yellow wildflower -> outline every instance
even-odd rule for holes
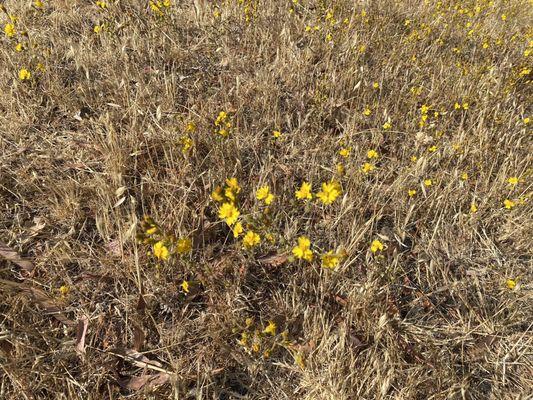
[[[466,181],[467,181],[469,177],[467,172],[463,172],[461,175],[461,180]]]
[[[324,203],[322,204],[328,205],[334,202],[337,197],[342,194],[342,190],[338,182],[331,180],[333,181],[322,183],[322,190],[317,193],[317,197]]]
[[[339,151],[339,155],[345,158],[349,157],[351,153],[351,147],[347,147],[349,148],[343,148]]]
[[[258,189],[258,190],[256,194],[256,198],[259,200],[263,200],[266,205],[270,205],[274,199],[274,195],[270,192],[269,186],[263,186]]]
[[[418,158],[416,155],[412,155],[414,156],[411,156],[410,160],[412,161],[410,162],[415,162],[419,159]]]
[[[371,253],[375,253],[384,249],[384,246],[382,242],[376,239],[372,241],[370,249],[373,252]]]
[[[22,68],[19,72],[18,76],[21,81],[23,81],[31,79],[31,72],[24,68]]]
[[[187,135],[183,135],[179,140],[180,143],[182,147],[182,153],[186,154],[188,150],[192,147],[194,143],[192,139]]]
[[[512,279],[507,279],[506,284],[507,286],[510,290],[514,290],[516,286],[516,280]]]
[[[391,123],[387,121],[387,123],[386,121],[383,125],[383,129],[386,130],[390,130],[392,128],[392,124]]]
[[[227,224],[231,226],[232,225],[236,222],[240,214],[240,213],[233,203],[223,203],[219,211],[219,218],[224,219]]]
[[[372,112],[370,108],[365,108],[363,111],[363,115],[368,116],[370,116]]]
[[[372,149],[371,149],[367,151],[367,158],[370,159],[377,158],[378,156],[378,154],[376,150]]]
[[[375,167],[374,165],[367,162],[365,162],[361,168],[361,169],[363,173],[367,173],[372,171],[376,168]]]
[[[409,197],[413,197],[415,196],[417,191],[414,189],[409,189],[408,192]]]
[[[509,177],[507,181],[508,181],[508,183],[512,186],[516,186],[519,182],[519,178],[514,176],[513,177]]]
[[[250,230],[245,235],[243,239],[243,244],[246,248],[250,248],[254,247],[260,243],[261,239],[260,235]]]
[[[272,335],[273,336],[277,335],[276,334],[277,326],[274,321],[268,321],[268,324],[263,331],[263,333]]]
[[[305,200],[312,199],[313,196],[311,190],[312,192],[312,187],[310,183],[306,182],[302,182],[300,189],[298,189],[295,193],[296,198],[300,200]]]
[[[310,249],[310,239],[304,236],[302,236],[298,238],[298,246],[294,247],[292,250],[293,255],[297,258],[299,259],[303,259],[307,261],[312,261],[313,259],[313,253]]]
[[[177,241],[177,244],[176,249],[178,253],[182,255],[188,253],[192,250],[192,241],[188,238],[182,238]]]
[[[4,32],[6,36],[10,38],[14,36],[16,32],[15,27],[15,25],[11,23],[7,23],[4,28]]]
[[[429,187],[433,185],[433,181],[430,179],[425,179],[423,182],[426,187]]]
[[[15,50],[18,52],[20,52],[24,50],[24,46],[23,43],[17,43],[16,47],[15,45]]]
[[[41,0],[35,0],[34,3],[33,3],[36,8],[42,8],[43,6],[43,4]]]
[[[235,193],[239,193],[241,190],[240,186],[239,186],[237,178],[233,177],[231,178],[225,180],[227,181],[225,181],[228,187],[232,189]]]
[[[378,82],[373,82],[373,83],[372,85],[374,89],[379,89],[379,87],[380,87]]]
[[[281,131],[275,130],[272,132],[272,136],[276,139],[280,138],[282,134]]]
[[[243,233],[244,229],[243,228],[243,224],[242,226],[241,222],[237,222],[234,226],[232,230],[233,234],[235,238],[239,237],[239,235]]]
[[[161,240],[153,245],[153,254],[157,259],[165,261],[168,260],[170,254],[168,249]]]
[[[438,148],[438,147],[434,145],[432,146],[427,150],[430,152],[435,152]]]
[[[339,264],[340,260],[340,256],[337,254],[333,253],[333,251],[328,251],[327,253],[322,255],[321,258],[322,262],[322,266],[325,268],[333,269]]]
[[[510,209],[509,210],[515,207],[516,205],[517,204],[513,201],[508,199],[505,199],[503,203],[506,209]]]
[[[232,188],[228,187],[227,187],[224,192],[225,197],[231,201],[231,202],[235,202],[236,198],[236,194],[234,192]]]
[[[59,292],[63,297],[67,296],[70,291],[70,287],[67,285],[63,285],[59,288]]]
[[[211,198],[215,201],[218,202],[222,202],[224,199],[222,195],[222,188],[219,186],[217,186],[213,191],[211,194]]]
[[[478,205],[477,207],[476,203],[472,203],[470,207],[470,212],[472,213],[476,213],[478,210]]]
[[[189,293],[190,287],[190,285],[188,281],[184,280],[180,285],[182,289],[185,293]]]

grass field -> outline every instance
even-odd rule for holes
[[[524,0],[370,0],[228,0],[224,1],[130,0],[5,0],[0,17],[0,397],[4,399],[409,399],[529,399],[533,396],[532,207],[531,121],[533,30],[533,2]]]

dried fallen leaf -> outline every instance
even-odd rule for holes
[[[77,353],[81,355],[85,354],[85,337],[87,332],[88,324],[88,319],[86,316],[82,316],[78,321],[78,323],[76,335],[76,344],[75,348],[76,352]]]
[[[145,340],[145,334],[143,330],[140,326],[135,323],[133,323],[133,348],[137,351],[141,351]]]
[[[30,273],[35,269],[34,264],[30,261],[21,257],[17,252],[4,243],[0,241],[0,255],[6,259],[16,264],[22,268],[26,272]]]
[[[119,385],[124,388],[130,390],[137,391],[143,388],[149,389],[153,389],[168,382],[170,375],[162,372],[152,375],[147,375],[135,376],[128,378],[118,380]]]
[[[264,256],[258,258],[257,261],[259,264],[270,267],[278,267],[284,264],[288,261],[288,255],[283,253],[284,254],[280,254],[275,253],[271,254],[268,254]]]

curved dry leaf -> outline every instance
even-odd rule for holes
[[[29,273],[33,271],[35,267],[33,263],[27,259],[22,258],[18,253],[18,252],[14,250],[10,247],[4,243],[0,241],[0,255],[6,259],[16,264],[20,267],[25,271]]]
[[[88,319],[86,316],[82,316],[78,321],[76,336],[76,344],[75,349],[76,353],[80,354],[81,355],[85,354],[85,337],[87,332],[88,324]]]
[[[282,254],[272,253],[258,258],[257,261],[259,264],[270,267],[278,267],[284,264],[288,261],[288,255],[284,253]]]
[[[118,382],[120,386],[126,389],[136,391],[141,389],[144,387],[147,389],[153,389],[168,382],[170,377],[169,374],[161,372],[153,375],[147,375],[135,376],[128,378],[119,380]]]

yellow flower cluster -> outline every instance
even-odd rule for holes
[[[220,111],[217,117],[214,122],[215,128],[215,133],[223,137],[227,137],[229,136],[232,125],[231,121],[229,119],[228,114],[224,111]]]

